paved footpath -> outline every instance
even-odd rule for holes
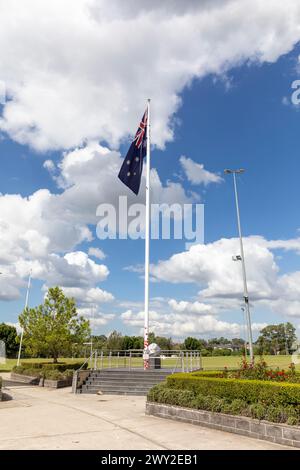
[[[55,390],[30,386],[13,386],[9,384],[5,391],[13,397],[11,401],[0,402],[0,449],[90,449],[103,450],[107,449],[134,450],[141,449],[146,450],[221,449],[280,450],[289,448],[267,442],[188,424],[180,423],[145,415],[145,397],[135,397],[100,395],[72,395],[70,388]]]

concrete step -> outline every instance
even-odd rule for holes
[[[143,392],[139,391],[111,391],[107,392],[102,392],[105,396],[105,394],[110,395],[123,395],[140,396],[145,396],[147,395],[147,391]],[[95,394],[100,390],[94,391],[89,390],[87,391],[81,391],[78,393],[85,394]]]
[[[167,378],[165,377],[156,378],[148,377],[137,378],[131,377],[106,377],[96,376],[94,377],[88,377],[87,381],[99,381],[103,382],[108,381],[114,382],[135,383],[139,382],[142,383],[153,383],[163,381]]]
[[[126,372],[112,371],[108,372],[100,371],[91,371],[91,376],[115,377],[151,377],[155,378],[160,377],[165,377],[171,374],[171,372],[157,372],[153,373],[145,372]]]
[[[167,376],[171,374],[171,371],[153,370],[151,371],[135,370],[128,371],[124,370],[97,370],[91,372],[86,381],[81,388],[80,393],[96,393],[99,391],[106,394],[117,394],[146,395],[151,388],[157,384],[165,380]]]
[[[127,393],[135,393],[144,394],[146,395],[149,391],[151,389],[145,389],[139,388],[133,389],[135,388],[130,389],[126,388],[106,388],[108,389],[100,388],[82,388],[82,393],[92,393],[96,394],[98,392],[102,392],[103,394],[118,393],[122,394]]]
[[[124,389],[143,388],[148,389],[152,388],[152,387],[157,384],[144,384],[134,383],[130,384],[114,383],[114,384],[109,382],[103,383],[87,383],[83,385],[83,387],[88,388],[108,388],[112,389],[117,388]]]

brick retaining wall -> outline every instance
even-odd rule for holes
[[[267,422],[241,416],[237,416],[192,409],[150,402],[146,402],[146,414],[162,418],[171,419],[178,421],[184,422],[238,434],[258,439],[266,440],[275,443],[300,448],[300,427]]]

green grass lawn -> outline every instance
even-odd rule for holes
[[[204,369],[223,369],[224,367],[233,368],[237,368],[241,362],[241,357],[237,356],[226,356],[224,357],[203,357],[202,361]],[[264,357],[264,359],[270,367],[276,368],[277,367],[284,369],[288,368],[292,361],[292,356],[281,355],[275,356],[268,355]],[[300,364],[296,364],[296,368],[300,371]],[[261,359],[257,356],[256,361],[258,361]]]
[[[204,369],[223,369],[224,367],[233,368],[237,368],[241,362],[241,356],[222,356],[218,357],[202,357],[202,364]],[[287,369],[292,361],[292,357],[283,355],[281,356],[265,356],[265,360],[270,367]],[[111,361],[107,357],[103,359],[103,367],[129,367],[129,358],[127,357],[125,363],[125,358],[121,358],[112,357]],[[169,368],[176,368],[180,369],[180,361],[175,358],[167,358],[162,361],[162,367]],[[0,364],[0,372],[7,372],[11,370],[13,366],[17,363],[17,359],[7,359],[6,364]],[[71,363],[78,362],[84,362],[85,358],[62,358],[58,361],[63,362]],[[131,358],[131,367],[142,367],[143,363],[142,358]],[[33,359],[22,359],[21,362],[51,362],[51,359],[39,358]],[[296,364],[296,368],[300,371],[300,364]],[[100,367],[101,363],[99,358],[97,366]]]

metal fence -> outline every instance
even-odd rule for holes
[[[144,365],[143,354],[143,350],[123,350],[119,351],[95,350],[91,354],[82,367],[83,369],[87,363],[89,369],[97,370],[110,369],[110,370],[117,369],[128,370],[143,369]],[[202,369],[202,359],[200,351],[195,351],[161,350],[158,355],[153,356],[149,359],[153,361],[153,368],[157,368],[165,370],[170,370],[172,373],[177,372],[189,372]]]

